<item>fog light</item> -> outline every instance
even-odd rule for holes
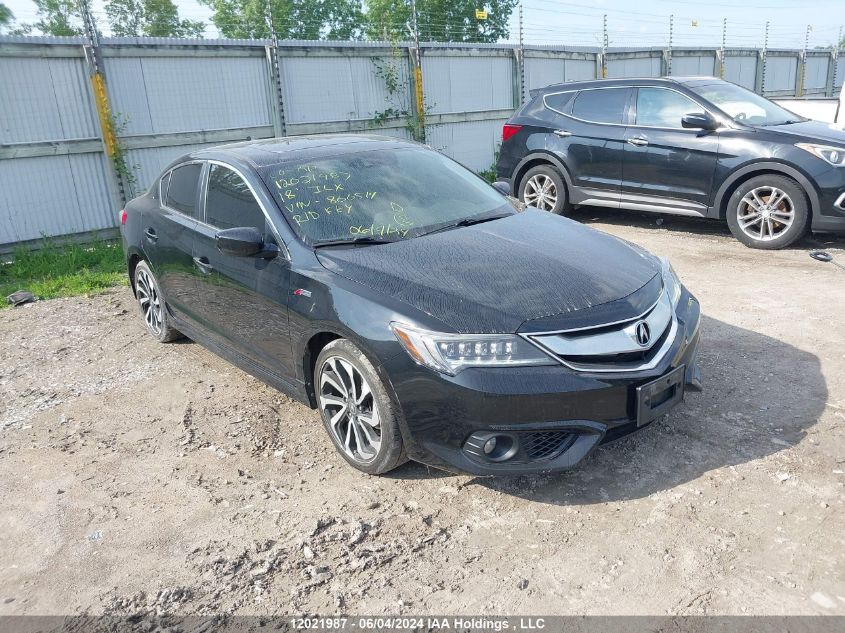
[[[486,462],[501,462],[506,461],[514,457],[518,451],[518,442],[514,434],[485,431],[476,431],[464,443],[463,450],[470,455],[479,460]]]

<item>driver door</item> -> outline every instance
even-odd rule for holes
[[[198,223],[193,246],[194,273],[198,289],[198,319],[210,338],[218,344],[234,351],[273,374],[288,378],[294,376],[288,317],[290,265],[285,248],[276,258],[240,257],[221,253],[216,247],[215,236],[218,230],[239,227],[254,227],[263,234],[267,243],[279,243],[267,217],[249,185],[239,173],[222,163],[213,162],[208,164],[205,182],[204,211],[203,221]]]
[[[639,87],[634,96],[635,111],[633,124],[626,129],[626,136],[621,194],[623,204],[664,205],[675,207],[678,212],[686,210],[692,215],[703,214],[710,202],[719,148],[719,132],[682,128],[681,121],[682,115],[703,112],[704,107],[676,90],[659,87]]]

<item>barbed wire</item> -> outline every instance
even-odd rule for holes
[[[607,37],[611,46],[666,46],[669,42],[670,15],[632,9],[607,9],[600,6],[556,0],[532,0],[532,4],[541,6],[524,7],[522,29],[527,44],[599,45],[604,38],[603,17],[608,14]],[[760,47],[765,37],[766,23],[751,23],[734,19],[673,15],[672,46],[717,47],[722,43],[722,29],[726,27],[725,40],[726,46]],[[274,28],[283,33],[307,32],[325,37],[336,28],[349,28],[360,39],[384,29],[394,33],[409,31],[408,21],[399,19],[380,20],[374,24],[353,25],[342,18],[328,21],[315,18],[274,20]],[[242,16],[189,12],[179,13],[179,19],[200,23],[206,28],[202,36],[225,38],[224,32],[262,33],[268,28],[264,20]],[[783,48],[803,47],[807,26],[779,24],[770,22],[768,30],[770,46],[773,42]],[[490,32],[486,24],[456,23],[443,19],[429,19],[420,15],[419,22],[425,42],[428,31],[454,33]],[[810,48],[835,45],[839,25],[828,24],[810,29]],[[725,4],[693,1],[655,0],[673,5],[672,9],[692,12],[694,7],[733,6]],[[108,35],[111,31],[109,15],[105,10],[92,10],[100,29]],[[508,34],[501,43],[512,42],[518,29],[515,13],[509,17],[506,26]],[[555,15],[569,19],[571,15],[580,18],[579,22],[552,26],[546,16]],[[38,21],[40,15],[17,15],[17,23]],[[784,9],[788,7],[755,6],[754,9]],[[843,0],[830,0],[833,5]],[[623,20],[613,19],[618,14]],[[815,0],[821,4],[828,0]]]

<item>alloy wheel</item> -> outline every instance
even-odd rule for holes
[[[543,174],[534,174],[526,183],[523,194],[524,201],[527,205],[535,207],[542,210],[550,211],[554,209],[557,202],[557,190],[553,179],[547,175]]]
[[[761,186],[753,189],[744,195],[740,201],[737,210],[737,220],[739,228],[749,237],[758,241],[771,241],[778,238],[789,230],[795,219],[795,210],[793,202],[786,192],[778,188],[770,186]]]
[[[319,373],[319,405],[329,423],[330,430],[338,444],[349,458],[360,463],[368,463],[375,459],[381,446],[381,432],[379,411],[372,389],[363,375],[352,363],[338,356],[330,356],[324,362]]]
[[[156,283],[152,276],[144,270],[138,270],[136,278],[136,296],[146,323],[149,329],[157,336],[161,334],[162,328],[162,307]]]

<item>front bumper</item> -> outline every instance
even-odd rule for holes
[[[637,388],[667,374],[677,367],[685,366],[685,391],[701,391],[697,353],[701,309],[696,299],[684,289],[677,311],[679,326],[671,346],[658,364],[652,370],[627,373],[593,374],[576,372],[561,365],[512,368],[469,368],[454,376],[446,376],[416,364],[404,353],[392,358],[385,366],[404,417],[402,429],[406,452],[411,459],[448,471],[478,475],[521,474],[566,470],[579,462],[600,444],[615,439],[640,428],[637,424]],[[513,438],[518,446],[506,460],[497,462],[484,457],[479,445],[492,433]]]
[[[823,172],[815,175],[814,180],[818,198],[818,207],[812,215],[811,224],[812,231],[845,233],[845,169],[838,167],[831,167]]]

